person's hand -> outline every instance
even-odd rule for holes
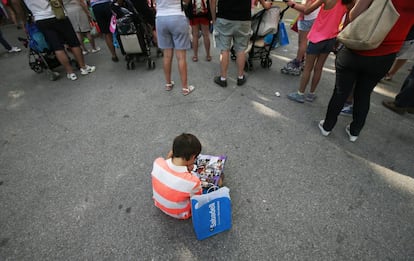
[[[172,158],[173,154],[172,150],[170,150],[167,155],[166,158],[167,159],[168,159]]]

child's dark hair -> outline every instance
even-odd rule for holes
[[[173,142],[173,147],[172,149],[173,153],[173,157],[183,158],[186,160],[190,160],[191,156],[195,155],[196,157],[200,154],[202,147],[200,142],[197,137],[191,134],[187,133],[183,133],[175,138]]]

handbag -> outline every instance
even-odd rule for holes
[[[232,225],[231,206],[231,201],[229,193],[229,188],[226,187],[222,187],[210,193],[199,195],[195,195],[191,197],[192,222],[195,233],[198,240],[202,240],[209,237],[230,229]]]
[[[66,16],[64,11],[64,7],[62,1],[63,0],[49,0],[50,5],[54,14],[56,18],[56,19],[60,20],[65,19]]]
[[[96,21],[92,20],[93,21],[90,21],[91,30],[90,32],[93,37],[99,36],[100,32],[101,32],[99,26]]]
[[[252,18],[252,26],[253,33],[257,34],[257,36],[264,36],[268,34],[273,34],[277,32],[278,30],[278,25],[280,17],[280,8],[276,6],[274,6],[267,10],[262,10],[254,15]]]
[[[399,14],[393,5],[391,0],[373,0],[370,6],[345,27],[338,35],[337,39],[344,44],[347,48],[355,50],[371,50],[377,48],[382,42],[395,24],[399,17]]]

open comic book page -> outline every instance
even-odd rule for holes
[[[195,161],[193,173],[194,174],[199,177],[202,183],[202,188],[208,188],[214,185],[219,187],[219,181],[223,174],[224,165],[227,157],[222,155],[218,156],[206,155],[200,154]]]

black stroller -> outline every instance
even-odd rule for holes
[[[289,5],[281,11],[278,6],[274,6],[267,10],[264,9],[260,11],[252,16],[252,29],[253,33],[250,39],[249,45],[245,52],[249,55],[245,65],[245,70],[253,70],[253,60],[260,60],[260,64],[262,68],[270,68],[272,65],[272,60],[269,56],[271,51],[277,47],[278,47],[279,29],[279,21],[283,19],[284,13],[289,9]],[[234,50],[232,46],[231,51],[231,59],[234,60],[236,59],[236,55]]]
[[[53,51],[50,50],[48,44],[45,39],[43,34],[39,30],[33,21],[31,13],[29,11],[25,27],[26,38],[19,37],[18,40],[22,42],[25,47],[29,49],[28,55],[30,68],[35,72],[40,74],[45,71],[50,81],[54,81],[59,78],[60,74],[52,70],[60,65],[60,63],[56,57]],[[72,66],[79,68],[78,63],[74,59],[68,58]]]
[[[124,56],[127,63],[127,69],[135,69],[135,61],[139,61],[142,56],[147,63],[147,69],[155,69],[155,63],[151,57],[151,51],[150,47],[152,39],[152,33],[151,29],[142,16],[136,9],[131,1],[127,0],[124,0],[122,7],[116,3],[112,3],[112,11],[116,16],[116,25],[117,39],[120,45],[121,51]]]

